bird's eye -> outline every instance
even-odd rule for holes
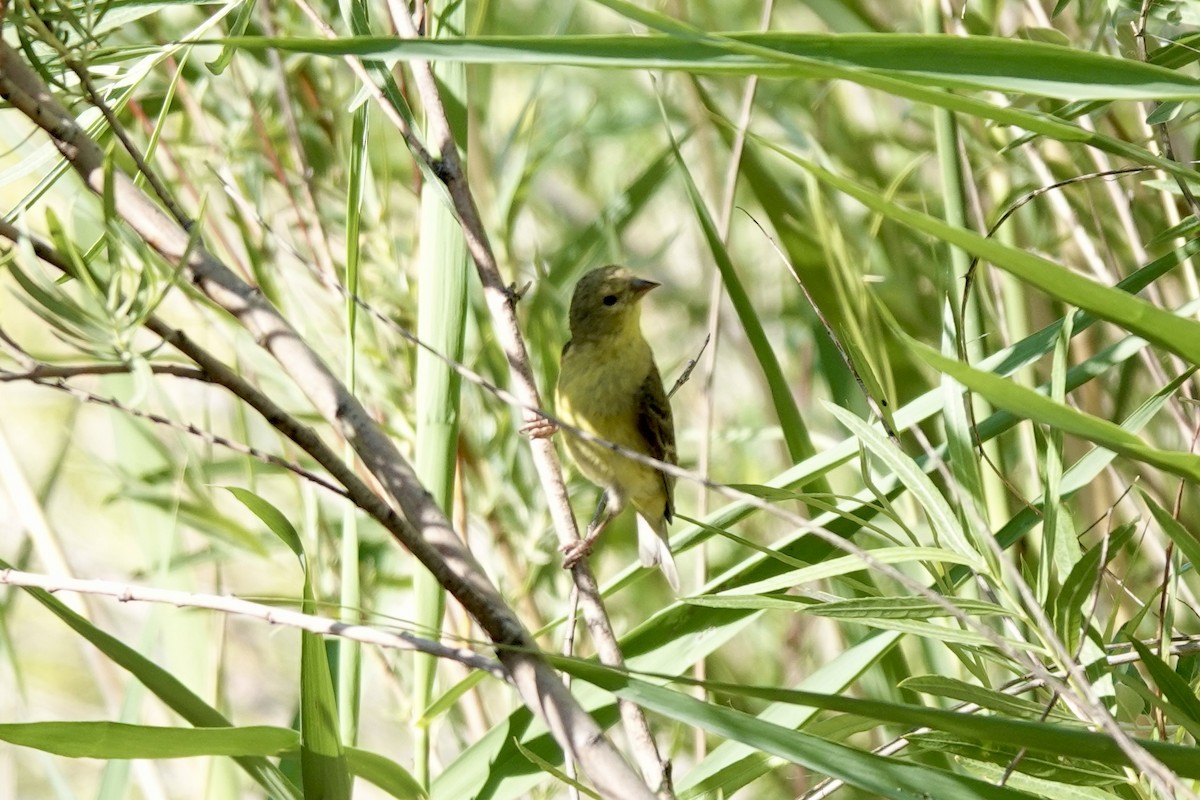
[[[608,295],[603,298],[603,303],[607,306],[611,306],[615,305],[618,301],[618,297],[615,295]]]

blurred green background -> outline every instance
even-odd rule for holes
[[[682,466],[819,522],[960,606],[956,619],[889,573],[855,563],[785,520],[684,480],[676,491],[682,522],[674,527],[685,598],[636,564],[632,515],[610,529],[592,560],[632,669],[709,681],[700,705],[646,703],[681,797],[806,798],[828,774],[849,781],[834,797],[876,797],[907,779],[934,797],[1152,798],[1163,788],[1116,753],[1066,736],[1099,727],[1093,712],[1028,679],[1031,659],[1054,673],[1067,661],[1088,667],[1087,691],[1129,735],[1180,746],[1155,752],[1188,792],[1199,773],[1180,767],[1196,737],[1195,485],[1194,324],[1174,327],[1126,295],[1092,293],[1073,276],[1110,287],[1133,275],[1149,304],[1195,318],[1194,209],[1179,185],[1195,187],[1197,6],[1129,3],[586,2],[428,3],[428,50],[395,40],[387,3],[322,4],[310,11],[337,32],[329,41],[300,2],[73,2],[9,3],[2,33],[111,153],[113,169],[135,171],[72,66],[83,70],[220,258],[261,290],[349,383],[407,456],[420,462],[418,353],[400,330],[454,340],[458,322],[432,310],[442,276],[467,275],[461,363],[492,384],[508,386],[507,366],[446,203],[341,56],[371,60],[421,121],[407,60],[436,58],[474,194],[506,279],[524,292],[517,307],[544,398],[552,395],[572,284],[587,269],[617,261],[665,285],[646,300],[643,324],[669,385],[712,339],[673,402]],[[20,569],[299,604],[305,575],[277,537],[223,486],[243,487],[275,505],[300,533],[323,614],[358,606],[369,623],[476,643],[479,634],[451,601],[442,617],[413,560],[343,500],[274,466],[200,437],[24,379],[0,383],[0,557]],[[0,369],[17,374],[36,362],[123,365],[129,374],[73,377],[74,387],[311,466],[306,457],[222,389],[151,372],[181,359],[140,326],[151,311],[188,332],[337,447],[342,445],[275,361],[121,226],[120,212],[84,191],[45,138],[15,110],[2,106],[0,177],[7,222],[49,238],[111,288],[64,280],[13,245],[0,268]],[[505,685],[390,651],[328,648],[342,710],[341,736],[416,778],[356,782],[354,796],[490,797],[561,797],[569,790],[521,748],[558,763]],[[470,379],[441,408],[450,460],[438,477],[459,532],[547,651],[559,651],[570,588],[516,409]],[[238,726],[294,727],[301,691],[299,634],[250,619],[64,594],[58,598],[187,686]],[[146,681],[148,666],[123,669],[17,589],[0,605],[4,723],[100,720],[189,727]],[[70,759],[19,745],[0,745],[2,797],[221,798],[265,796],[269,785],[229,758]],[[963,729],[927,732],[876,761],[855,757],[925,723],[875,707],[817,710],[746,687],[796,688],[892,706],[982,704]],[[978,382],[968,418],[956,383],[917,342],[1003,378]],[[760,715],[841,748],[827,754],[797,734],[794,754],[749,720]],[[836,406],[861,419],[886,406],[899,442],[852,427]],[[576,519],[587,522],[597,491],[568,469]],[[577,691],[612,723],[612,695],[585,687]],[[1167,125],[1177,164],[1162,158],[1154,123]],[[352,35],[351,13],[366,13],[372,37]],[[726,39],[722,33],[766,30],[780,37]],[[971,728],[979,717],[1031,727]],[[294,749],[278,764],[299,782]],[[66,726],[60,736],[87,743],[90,732]],[[1030,336],[1066,316],[1073,325]],[[972,254],[988,255],[966,281]],[[1021,390],[1042,387],[1045,407]],[[1131,637],[1150,648],[1129,658]]]

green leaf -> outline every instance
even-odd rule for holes
[[[925,726],[966,737],[1076,758],[1094,759],[1114,764],[1128,764],[1129,760],[1119,745],[1105,734],[1054,724],[966,714],[917,706],[792,690],[705,681],[687,681],[676,678],[677,683],[704,685],[709,691],[810,706],[913,727]],[[555,656],[554,665],[578,678],[679,721],[697,725],[720,735],[765,735],[772,738],[777,732],[752,724],[742,725],[742,714],[722,706],[711,706],[682,692],[654,685],[620,672],[594,664]],[[1136,739],[1134,743],[1185,778],[1200,777],[1200,763],[1194,747]],[[783,731],[798,743],[808,737],[793,731]],[[811,761],[798,759],[796,763],[811,765]],[[758,745],[766,749],[768,739]],[[791,761],[792,756],[775,753]],[[851,785],[863,785],[848,779]],[[829,774],[827,770],[811,766]]]
[[[389,60],[451,61],[478,64],[555,65],[646,70],[678,70],[690,72],[814,79],[854,79],[855,73],[875,73],[906,78],[930,86],[1000,91],[1079,99],[1200,99],[1200,81],[1168,69],[1095,52],[1009,38],[919,34],[722,33],[696,34],[677,29],[674,35],[583,35],[465,37],[453,40],[399,39],[390,36],[325,38],[281,37],[227,37],[217,41],[227,46],[255,50],[274,48],[285,51]],[[666,17],[642,19],[652,25]]]
[[[860,620],[872,618],[883,619],[924,619],[948,617],[951,613],[940,605],[922,597],[894,596],[857,599],[815,604],[805,608],[804,612],[826,617]],[[948,601],[963,613],[972,616],[1013,616],[1010,611],[994,603],[970,599],[947,597]]]
[[[684,599],[688,604],[724,608],[754,608],[787,610],[833,618],[849,619],[868,624],[873,620],[896,619],[926,619],[953,616],[948,610],[925,598],[904,596],[867,598],[815,603],[802,597],[787,595],[754,596],[703,595]],[[946,598],[962,612],[974,616],[990,615],[1011,616],[1011,612],[1001,606],[983,601],[957,598]]]
[[[728,796],[770,770],[774,759],[750,745],[736,740],[727,740],[716,747],[698,764],[677,782],[679,800],[702,800],[709,797]],[[839,693],[844,691],[892,650],[899,641],[899,634],[886,632],[869,636],[863,641],[843,651],[805,678],[797,688],[820,693]],[[798,729],[811,722],[819,713],[817,709],[799,706],[795,704],[773,702],[757,716],[761,720],[792,729]]]
[[[300,686],[301,768],[306,797],[319,797],[331,800],[350,800],[352,784],[348,763],[340,738],[336,699],[324,641],[316,634],[301,632],[301,682]],[[306,579],[305,596],[312,594]]]
[[[774,724],[722,705],[706,703],[688,695],[651,684],[605,668],[566,659],[556,659],[557,666],[575,677],[606,689],[647,709],[718,736],[746,743],[759,750],[823,774],[838,778],[875,796],[900,800],[910,800],[914,797],[944,797],[962,800],[1014,800],[1028,795],[930,767],[881,757]]]
[[[1032,420],[1055,427],[1125,456],[1163,469],[1168,472],[1193,480],[1200,480],[1200,456],[1155,448],[1115,423],[1086,414],[1064,404],[1058,404],[1041,394],[999,376],[979,370],[949,358],[916,340],[909,340],[914,352],[933,367],[951,376],[995,405]]]
[[[226,486],[227,490],[262,521],[273,532],[303,561],[304,557],[304,549],[299,535],[286,516],[273,505],[253,492],[238,487]]]
[[[238,5],[236,16],[230,26],[230,34],[235,37],[243,35],[253,17],[256,6],[256,0],[246,0]],[[232,61],[237,51],[235,47],[225,46],[217,57],[205,64],[213,75],[221,75]]]
[[[1076,786],[1107,786],[1126,783],[1127,778],[1123,770],[1096,760],[1044,755],[1016,745],[998,746],[944,733],[915,732],[905,736],[921,753],[948,753],[971,759],[990,762],[1004,766],[1012,765],[1020,772]]]
[[[1184,104],[1177,101],[1170,101],[1159,104],[1146,118],[1146,124],[1149,126],[1165,124],[1175,119],[1181,112],[1184,108]]]
[[[1009,716],[1042,720],[1047,714],[1046,704],[1028,700],[1009,694],[940,675],[923,675],[904,680],[900,686],[911,691],[934,695],[976,705]],[[1077,718],[1057,713],[1052,709],[1049,714],[1058,722],[1085,728],[1085,723]]]
[[[599,794],[577,780],[572,778],[564,772],[558,769],[552,764],[521,745],[519,741],[515,741],[515,745],[521,754],[542,770],[552,776],[561,783],[569,786],[578,792],[596,800],[603,800]]]
[[[301,768],[306,795],[337,800],[350,798],[352,782],[340,736],[337,702],[324,640],[321,636],[302,630],[300,684]],[[297,556],[304,571],[303,612],[309,614],[317,613],[317,606],[302,542],[299,535],[284,514],[260,496],[238,487],[225,488],[264,522]]]
[[[1168,702],[1175,706],[1190,722],[1189,729],[1194,737],[1200,729],[1200,702],[1194,689],[1162,659],[1136,638],[1129,639],[1154,682]]]
[[[376,753],[348,746],[345,750],[347,767],[351,773],[366,780],[400,800],[423,800],[428,797],[428,793],[412,775],[399,764],[392,760]]]
[[[716,596],[760,595],[826,579],[871,569],[859,556],[850,555],[827,559],[818,563],[756,582],[733,587]],[[942,548],[904,547],[888,547],[869,551],[872,558],[881,564],[898,564],[916,562],[941,563],[974,566],[977,559]]]
[[[725,290],[736,313],[769,389],[772,402],[792,461],[800,461],[813,455],[816,451],[795,398],[792,393],[792,385],[785,375],[774,348],[766,333],[763,323],[742,282],[713,219],[684,159],[676,148],[676,166],[683,179],[692,208],[720,274]],[[818,478],[812,488],[817,491],[828,491],[828,486],[823,478]]]
[[[1096,590],[1101,569],[1127,545],[1136,530],[1132,522],[1117,527],[1108,537],[1106,541],[1088,549],[1076,563],[1058,591],[1051,599],[1050,612],[1055,629],[1069,652],[1075,652],[1083,633],[1082,629],[1083,615],[1089,598]]]
[[[1186,528],[1169,512],[1154,500],[1152,496],[1144,489],[1138,487],[1143,499],[1152,515],[1163,531],[1175,544],[1186,559],[1192,564],[1193,568],[1200,568],[1200,542],[1193,533]]]
[[[207,756],[275,756],[296,748],[299,738],[294,730],[267,726],[216,728],[184,728],[138,725],[103,721],[89,722],[43,722],[12,724],[0,724],[0,740],[62,756],[104,759],[153,759]]]
[[[826,408],[861,441],[868,450],[883,461],[909,491],[924,511],[934,534],[935,543],[953,550],[973,561],[974,568],[978,571],[985,571],[985,564],[968,542],[963,533],[956,514],[923,470],[875,427],[865,422],[845,409],[826,403]]]

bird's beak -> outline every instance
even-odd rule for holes
[[[635,297],[640,297],[651,290],[661,285],[660,283],[648,280],[637,278],[631,280],[630,285]]]

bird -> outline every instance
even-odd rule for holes
[[[555,395],[556,414],[563,423],[630,451],[673,465],[677,463],[674,424],[669,400],[649,343],[641,331],[641,301],[648,292],[662,284],[638,277],[624,266],[610,265],[589,271],[576,284],[569,310],[570,340],[564,345]],[[655,467],[636,461],[600,442],[587,440],[567,429],[564,445],[582,475],[605,491],[585,537],[562,547],[566,569],[586,557],[605,526],[631,503],[638,515],[638,547],[640,562],[647,567],[658,566],[674,591],[680,590],[678,572],[668,544],[668,525],[674,517],[674,477]]]

